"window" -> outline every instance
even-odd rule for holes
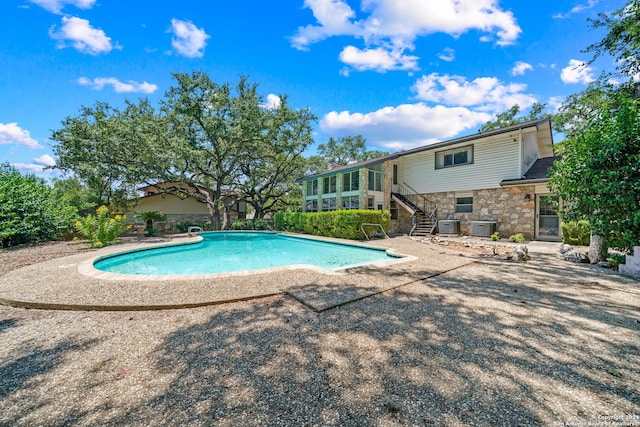
[[[436,153],[436,169],[439,169],[449,167],[456,166],[473,163],[473,146],[471,145],[465,147],[442,151]]]
[[[367,204],[367,209],[373,210],[375,205],[375,201],[374,197],[368,197]]]
[[[456,197],[456,201],[455,210],[456,213],[469,213],[473,212],[473,197]]]
[[[398,184],[398,166],[397,164],[393,164],[392,183],[394,184]]]
[[[359,171],[355,171],[343,174],[343,191],[355,191],[359,190]]]
[[[391,201],[390,204],[390,214],[391,220],[398,220],[398,209],[397,205],[395,201]]]
[[[359,209],[359,196],[347,196],[342,198],[343,209]]]
[[[323,180],[323,194],[327,194],[336,193],[336,176],[331,176],[329,177],[325,177]]]
[[[331,211],[336,210],[337,206],[336,199],[335,197],[330,197],[326,198],[322,198],[322,210],[325,211]]]
[[[382,191],[383,182],[383,176],[382,172],[377,171],[373,170],[368,170],[368,190],[373,191]]]
[[[317,212],[318,210],[318,200],[316,199],[312,199],[314,200],[307,200],[305,206],[305,211],[308,212]]]
[[[317,179],[312,181],[307,181],[306,186],[306,195],[309,196],[313,196],[318,194],[318,183]]]

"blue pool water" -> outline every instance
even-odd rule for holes
[[[206,274],[252,270],[298,264],[309,264],[329,270],[335,270],[392,259],[384,250],[372,249],[301,238],[272,233],[238,232],[212,232],[199,234],[204,238],[198,243],[156,248],[123,253],[100,259],[93,264],[96,269],[114,273],[145,275]]]

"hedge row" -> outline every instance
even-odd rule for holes
[[[276,230],[302,233],[330,237],[341,238],[355,240],[364,239],[365,237],[361,229],[362,224],[368,223],[379,224],[388,232],[390,224],[390,212],[379,210],[337,210],[339,211],[319,212],[280,212],[275,215],[275,226]],[[364,226],[367,233],[376,231],[377,227]]]

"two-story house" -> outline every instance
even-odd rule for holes
[[[304,211],[326,211],[340,209],[384,209],[390,211],[392,219],[391,232],[417,235],[435,232],[446,233],[487,236],[497,231],[504,237],[519,233],[530,239],[560,239],[560,222],[557,212],[559,200],[547,188],[548,170],[555,161],[550,120],[546,118],[522,123],[504,128],[457,138],[396,153],[383,157],[339,167],[297,180],[302,186]]]

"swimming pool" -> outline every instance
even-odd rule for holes
[[[397,256],[390,255],[383,249],[355,246],[275,233],[255,232],[209,232],[199,234],[202,238],[201,242],[133,251],[102,257],[94,262],[94,268],[111,273],[134,275],[194,275],[237,272],[295,265],[309,265],[332,271],[383,261],[397,259]]]

